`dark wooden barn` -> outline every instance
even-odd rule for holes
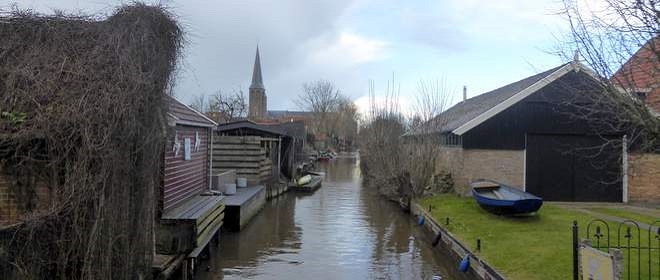
[[[547,200],[564,201],[600,201],[619,202],[623,200],[622,159],[623,150],[620,144],[624,133],[609,132],[604,137],[602,131],[596,132],[590,122],[578,116],[579,104],[588,104],[590,99],[585,97],[597,94],[601,85],[597,76],[586,67],[577,62],[571,62],[461,102],[437,116],[422,127],[407,134],[407,136],[438,135],[441,143],[440,155],[436,163],[436,172],[450,172],[461,192],[466,192],[467,185],[470,181],[482,178],[491,179],[516,186]]]

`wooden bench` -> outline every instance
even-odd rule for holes
[[[157,252],[170,254],[186,252],[190,258],[196,258],[222,226],[224,219],[224,196],[211,195],[207,194],[199,194],[188,199],[183,203],[175,207],[164,212],[161,217],[161,229],[157,237]]]

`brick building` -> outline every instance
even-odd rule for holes
[[[658,56],[660,53],[660,36],[657,36],[650,40],[643,46],[618,69],[611,79],[612,83],[618,85],[628,92],[635,93],[637,97],[647,105],[650,111],[658,117],[660,117],[660,85]],[[633,151],[629,153],[628,160],[627,181],[629,189],[634,190],[628,194],[631,201],[660,201],[660,158],[660,154],[641,154]]]

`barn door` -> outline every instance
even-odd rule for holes
[[[527,135],[526,144],[526,190],[547,200],[562,201],[589,201],[620,202],[622,198],[621,171],[621,149],[598,137],[592,136],[558,135],[532,135]]]

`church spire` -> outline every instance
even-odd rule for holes
[[[251,90],[253,88],[264,89],[264,85],[263,85],[261,69],[260,61],[259,50],[258,46],[257,46],[253,72],[252,81],[250,86]]]

